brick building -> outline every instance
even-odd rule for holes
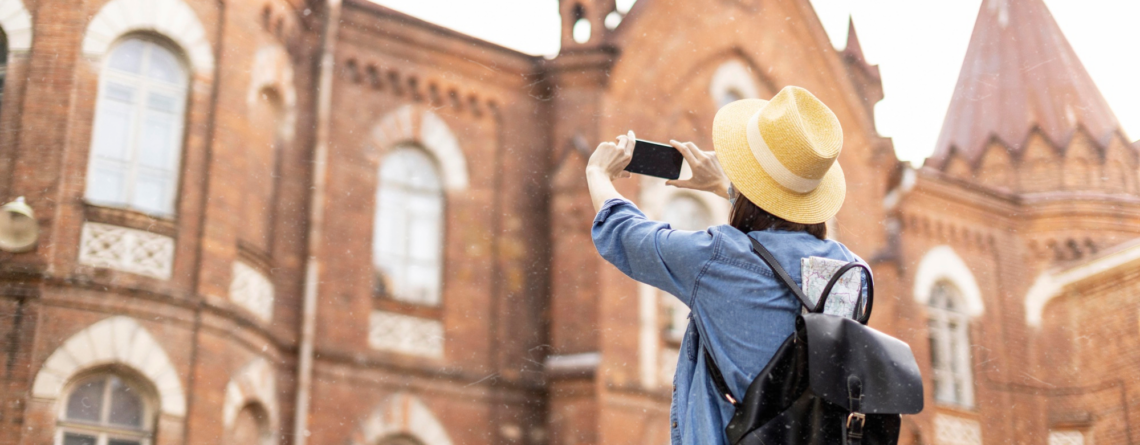
[[[0,0],[6,61],[0,115],[0,201],[25,196],[38,215],[40,241],[31,253],[0,253],[0,338],[4,338],[0,444],[613,444],[668,443],[671,367],[691,345],[684,342],[685,310],[654,289],[630,281],[599,258],[588,239],[592,210],[581,171],[594,144],[631,128],[647,139],[688,139],[711,148],[709,128],[718,105],[743,97],[769,97],[786,84],[805,86],[831,106],[844,126],[848,203],[831,225],[836,237],[873,263],[879,291],[873,325],[911,343],[926,378],[927,410],[904,420],[904,444],[1049,443],[1129,444],[1140,438],[1140,324],[1135,279],[1140,272],[1137,144],[1130,143],[1040,0],[985,0],[935,155],[917,170],[897,161],[891,141],[875,133],[873,107],[883,96],[878,69],[865,63],[852,25],[845,51],[833,49],[808,0],[642,0],[627,12],[616,12],[613,0],[561,0],[563,51],[553,60],[524,55],[358,0]],[[652,178],[634,178],[618,185],[651,216],[696,229],[727,221],[727,203],[673,189]]]

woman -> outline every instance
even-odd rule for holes
[[[837,213],[847,192],[843,172],[836,161],[843,141],[839,120],[823,103],[802,87],[785,87],[770,101],[747,99],[734,102],[719,110],[712,125],[715,153],[702,151],[691,143],[671,142],[680,151],[693,171],[692,179],[667,182],[673,186],[711,192],[734,200],[730,224],[695,232],[674,230],[666,223],[652,221],[616,191],[611,180],[629,175],[622,171],[631,159],[634,136],[632,131],[614,142],[601,143],[589,160],[586,171],[592,201],[598,212],[591,232],[599,253],[631,278],[665,290],[685,303],[692,310],[675,376],[671,420],[672,444],[726,444],[724,431],[733,413],[732,405],[716,393],[704,362],[706,348],[721,370],[733,394],[742,394],[793,330],[800,303],[751,249],[750,236],[764,245],[799,284],[801,259],[810,256],[862,262],[839,242],[826,239],[826,222]]]

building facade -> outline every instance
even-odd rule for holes
[[[911,344],[924,374],[928,408],[904,419],[903,444],[1129,444],[1140,438],[1140,311],[1134,278],[1140,271],[1139,143],[1130,143],[1041,0],[985,0],[935,155],[918,169],[897,161],[891,141],[876,134],[873,107],[884,96],[879,71],[865,61],[852,25],[845,50],[835,51],[808,0],[643,0],[623,12],[610,0],[561,0],[562,51],[550,59],[520,54],[361,0],[0,0],[4,57],[0,120],[0,200],[24,196],[36,212],[40,241],[30,253],[0,253],[0,338],[4,339],[0,445],[254,444],[667,444],[670,389],[676,359],[697,349],[685,339],[686,309],[667,294],[629,280],[597,255],[588,236],[593,214],[582,170],[594,145],[632,128],[643,138],[690,140],[711,149],[710,123],[719,106],[740,98],[768,98],[787,85],[806,86],[834,110],[844,127],[848,201],[830,227],[832,235],[871,262],[877,276],[874,326]],[[727,221],[728,203],[636,176],[617,185],[651,217],[695,230]]]

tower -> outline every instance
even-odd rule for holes
[[[562,19],[562,33],[561,44],[562,50],[592,48],[601,45],[607,35],[620,19],[621,14],[617,13],[615,0],[560,0],[560,12]],[[610,18],[612,14],[618,14],[614,18]]]
[[[1116,118],[1042,0],[986,0],[981,7],[956,87],[934,153],[925,165],[1001,190],[1016,193],[1075,190],[1117,193],[1136,193],[1136,150],[1124,135]]]

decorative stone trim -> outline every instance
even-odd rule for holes
[[[234,261],[232,272],[232,279],[229,291],[231,301],[248,310],[263,321],[271,321],[275,296],[274,286],[267,276],[258,270],[242,261]]]
[[[984,313],[984,304],[979,286],[969,268],[949,245],[941,245],[933,248],[924,255],[918,266],[914,281],[914,297],[917,302],[924,305],[928,303],[935,284],[941,280],[949,281],[960,291],[966,306],[966,313],[971,317],[976,317]]]
[[[257,403],[266,411],[268,419],[268,431],[272,431],[272,437],[265,439],[262,443],[278,443],[277,435],[279,423],[278,403],[276,397],[276,376],[272,365],[263,358],[257,358],[237,372],[226,386],[222,415],[224,428],[228,430],[232,427],[240,410],[250,403]]]
[[[1085,445],[1084,435],[1081,431],[1075,430],[1050,430],[1048,438],[1048,445]]]
[[[52,402],[60,397],[65,384],[81,371],[97,366],[115,364],[127,366],[147,378],[157,390],[160,401],[160,410],[164,414],[180,417],[185,416],[186,402],[180,377],[161,345],[133,318],[122,316],[115,316],[98,322],[72,336],[50,355],[37,373],[33,384],[32,397]]]
[[[256,102],[261,91],[266,88],[271,88],[281,95],[283,116],[280,124],[285,141],[292,141],[294,134],[296,115],[296,95],[292,62],[288,54],[283,47],[277,44],[263,46],[255,55],[250,72],[251,76],[250,87],[247,96],[247,104],[252,105]]]
[[[372,141],[382,155],[401,143],[411,142],[421,146],[431,154],[439,164],[445,189],[451,191],[462,191],[468,188],[468,176],[466,159],[457,139],[442,118],[427,109],[417,113],[418,108],[411,105],[405,105],[387,115],[371,130]]]
[[[30,50],[34,32],[32,22],[32,17],[21,0],[0,0],[0,25],[8,40],[8,51],[13,54],[26,53]]]
[[[370,316],[369,346],[374,349],[426,357],[439,358],[443,357],[443,327],[441,321],[416,317],[381,311],[373,311]]]
[[[86,222],[82,228],[79,256],[78,260],[80,264],[96,267],[103,267],[165,280],[171,278],[174,252],[174,238],[155,234],[144,231],[106,224]]]
[[[982,445],[982,438],[980,425],[977,421],[943,414],[937,414],[934,419],[935,439],[935,443],[939,445]]]
[[[1065,287],[1110,271],[1140,260],[1140,242],[1129,242],[1117,247],[1093,259],[1068,267],[1050,270],[1046,271],[1039,275],[1027,293],[1025,299],[1026,322],[1030,326],[1039,327],[1043,319],[1043,313],[1048,302],[1060,295]]]
[[[382,402],[362,424],[360,428],[352,437],[350,443],[354,445],[368,445],[384,443],[384,439],[395,437],[413,437],[417,442],[427,445],[449,445],[453,443],[443,426],[432,412],[418,397],[405,393],[396,393]]]
[[[181,0],[112,0],[102,7],[87,27],[82,45],[83,54],[94,59],[100,59],[106,54],[113,43],[124,34],[135,31],[151,31],[164,35],[178,44],[190,62],[195,73],[202,76],[212,76],[214,65],[214,58],[211,45],[204,28],[193,9]]]

